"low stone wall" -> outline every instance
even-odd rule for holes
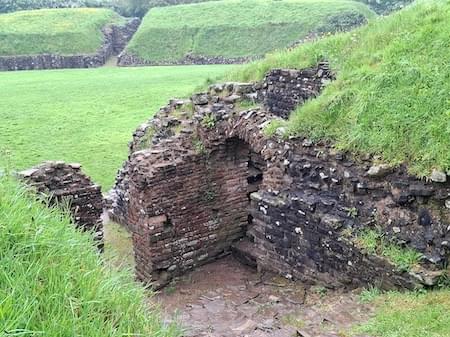
[[[101,216],[103,212],[104,203],[100,188],[98,185],[93,184],[89,177],[82,173],[80,168],[80,164],[66,164],[63,162],[47,162],[28,170],[19,173],[19,175],[27,184],[35,189],[39,193],[49,196],[52,204],[64,202],[69,202],[72,215],[77,227],[85,231],[90,231],[94,233],[94,238],[99,249],[103,249],[103,229]]]
[[[265,109],[278,116],[284,118],[288,118],[290,113],[299,105],[303,104],[307,100],[316,97],[327,83],[334,79],[334,74],[330,71],[328,63],[322,61],[317,67],[300,70],[288,69],[275,69],[270,71],[265,77],[263,81],[263,87],[260,92],[264,105]]]
[[[113,51],[114,55],[118,55],[124,50],[128,43],[139,28],[142,19],[136,18],[131,18],[125,25],[121,26],[112,26],[113,34]]]
[[[52,69],[75,68],[93,68],[103,66],[111,55],[119,54],[124,48],[132,36],[139,26],[141,19],[130,19],[124,26],[112,26],[103,28],[104,41],[100,50],[94,54],[66,55],[49,54],[33,55],[5,56],[0,56],[0,71],[33,70]]]
[[[159,288],[174,277],[193,267],[219,257],[233,249],[243,259],[261,269],[275,271],[286,277],[333,287],[353,287],[369,284],[384,288],[413,288],[421,284],[428,286],[436,283],[450,257],[450,221],[448,209],[450,202],[450,184],[445,173],[435,171],[428,181],[409,176],[405,167],[392,168],[378,163],[379,158],[370,157],[355,159],[348,153],[338,152],[331,143],[315,142],[305,138],[283,140],[266,136],[263,131],[269,122],[280,117],[263,108],[242,108],[243,102],[258,97],[263,100],[267,95],[264,83],[229,83],[211,86],[208,92],[193,95],[190,100],[173,100],[152,119],[138,128],[130,145],[129,159],[119,173],[115,187],[111,195],[112,214],[132,230],[138,275],[140,279],[153,282]],[[377,230],[392,244],[421,252],[422,258],[419,265],[410,270],[400,269],[386,258],[365,250],[357,240],[365,230]],[[288,95],[281,91],[280,98]]]
[[[183,59],[175,61],[151,61],[145,60],[125,50],[120,56],[119,54],[118,63],[119,66],[154,66],[177,65],[202,65],[225,64],[238,64],[247,63],[254,60],[258,59],[260,57],[247,57],[229,58],[225,58],[220,56],[214,57],[210,56],[194,55],[186,55]]]

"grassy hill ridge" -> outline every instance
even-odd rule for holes
[[[312,32],[334,30],[332,22],[341,19],[344,25],[357,16],[361,18],[372,18],[375,14],[364,4],[346,0],[282,0],[278,1],[266,0],[225,0],[193,4],[181,5],[151,9],[127,48],[127,52],[144,60],[154,62],[179,61],[187,55],[199,55],[203,56],[232,58],[262,56],[269,51],[286,47],[303,38]]]
[[[110,9],[77,8],[75,9],[47,9],[23,11],[0,15],[0,56],[33,55],[49,53],[54,54],[67,55],[89,53],[96,53],[100,48],[104,39],[102,28],[109,24],[121,24],[125,20]]]
[[[379,156],[381,160],[395,165],[406,162],[413,174],[428,177],[433,169],[450,170],[450,101],[448,97],[450,90],[450,64],[447,60],[450,53],[450,0],[420,0],[401,11],[375,20],[366,26],[345,34],[340,34],[311,43],[305,44],[291,51],[284,51],[272,54],[262,61],[256,62],[229,74],[228,79],[241,81],[260,80],[270,68],[302,68],[314,65],[320,60],[327,59],[338,78],[326,87],[321,95],[298,109],[285,124],[288,135],[304,135],[315,138],[329,139],[335,142],[339,148],[357,153],[369,153]],[[272,125],[272,131],[278,126]]]

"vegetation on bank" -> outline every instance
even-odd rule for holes
[[[450,290],[443,289],[438,291],[418,292],[401,293],[397,292],[391,292],[384,294],[371,291],[373,294],[365,295],[376,308],[374,317],[364,324],[355,329],[355,335],[366,334],[371,336],[384,337],[446,337],[450,336],[450,316],[448,313],[450,310]]]
[[[291,51],[284,51],[272,54],[262,61],[252,63],[229,74],[228,79],[243,81],[260,80],[270,68],[302,68],[312,66],[321,60],[328,60],[338,78],[328,85],[319,97],[308,102],[292,114],[288,122],[282,123],[288,135],[305,135],[312,138],[331,139],[339,148],[357,153],[368,153],[380,156],[382,160],[394,165],[406,163],[412,173],[421,176],[429,175],[433,169],[450,170],[450,164],[450,101],[448,97],[450,90],[450,64],[447,60],[450,53],[450,2],[446,0],[420,1],[392,15],[374,20],[366,26],[351,32],[333,36],[311,43],[305,44]],[[272,125],[268,131],[273,131],[281,125]]]
[[[218,1],[216,0],[2,0],[0,3],[0,13],[4,13],[22,10],[26,10],[48,8],[68,8],[91,7],[96,8],[100,7],[113,9],[121,15],[126,16],[134,16],[143,17],[151,8],[183,4],[196,3],[210,1]],[[382,14],[386,14],[394,10],[400,9],[413,0],[355,0],[366,4],[378,13]]]
[[[155,62],[172,62],[181,60],[188,55],[193,56],[220,57],[229,58],[262,56],[266,53],[273,50],[286,47],[304,38],[312,32],[327,32],[347,28],[357,19],[371,18],[375,15],[365,4],[344,0],[282,0],[278,1],[266,0],[224,0],[203,3],[156,8],[152,9],[144,19],[142,25],[129,44],[127,51],[143,60]]]
[[[391,241],[384,237],[380,230],[373,229],[369,229],[359,232],[355,240],[358,247],[364,250],[369,254],[382,256],[388,259],[392,263],[401,271],[408,271],[415,266],[418,265],[422,256],[418,251],[408,247],[403,247]]]
[[[146,304],[147,295],[142,287],[133,282],[133,278],[130,272],[119,272],[103,262],[94,246],[90,234],[76,231],[69,217],[56,208],[48,208],[34,196],[29,194],[13,179],[4,175],[0,179],[0,259],[2,267],[0,271],[0,316],[1,336],[92,336],[100,337],[125,336],[153,336],[168,337],[181,335],[176,327],[164,325],[157,309]]]
[[[106,9],[82,8],[78,9],[48,9],[28,11],[22,11],[0,15],[0,56],[31,55],[50,53],[54,54],[67,55],[97,52],[101,47],[104,40],[102,29],[109,24],[120,24],[124,22],[122,18],[112,10]]]
[[[11,158],[11,167],[15,169],[26,169],[45,160],[62,160],[81,163],[85,172],[106,191],[112,185],[117,171],[127,157],[127,144],[137,126],[148,119],[172,98],[188,96],[198,84],[204,82],[206,78],[215,78],[231,68],[228,66],[182,66],[178,67],[118,68],[83,69],[44,71],[0,72],[1,97],[0,102],[0,120],[5,122],[0,124],[0,150],[5,149],[9,150]]]

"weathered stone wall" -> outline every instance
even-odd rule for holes
[[[327,83],[335,78],[333,74],[330,70],[327,62],[321,62],[317,67],[300,70],[290,69],[275,69],[270,71],[263,80],[263,86],[260,92],[265,108],[272,113],[283,118],[288,118],[290,113],[299,105],[303,104],[307,100],[316,97]]]
[[[0,56],[0,71],[31,70],[53,69],[74,68],[91,68],[103,66],[111,55],[119,54],[124,48],[140,24],[140,19],[130,19],[124,26],[112,26],[103,28],[104,40],[101,49],[94,54],[66,55],[51,54],[31,55],[7,56]]]
[[[101,217],[104,205],[100,187],[92,182],[89,177],[82,173],[80,164],[66,164],[63,162],[46,162],[42,164],[26,171],[20,172],[20,176],[27,184],[36,189],[37,192],[49,196],[51,203],[69,202],[70,206],[70,210],[77,227],[85,231],[90,231],[94,233],[94,237],[100,250],[103,248],[103,229]]]
[[[245,234],[247,222],[247,192],[246,188],[247,174],[248,148],[240,147],[238,143],[230,141],[207,156],[190,153],[174,158],[158,160],[156,165],[151,161],[142,160],[146,154],[137,153],[135,159],[136,165],[132,166],[130,190],[130,221],[133,225],[132,229],[138,277],[143,280],[157,280],[157,287],[166,283],[170,278],[217,257],[230,249],[232,243]],[[159,152],[155,149],[155,155],[165,155]]]
[[[153,66],[176,65],[201,65],[224,64],[240,64],[249,62],[261,58],[259,57],[247,57],[227,58],[219,56],[215,57],[210,56],[194,55],[186,55],[183,59],[175,61],[151,61],[145,60],[125,50],[119,57],[118,64],[120,66]]]
[[[267,97],[266,84],[229,83],[211,86],[208,92],[193,95],[188,101],[174,100],[135,132],[130,148],[130,157],[119,174],[112,196],[112,214],[132,229],[139,277],[160,286],[169,282],[171,278],[232,248],[249,263],[306,282],[319,282],[331,287],[354,287],[366,283],[385,288],[401,287],[412,288],[418,284],[433,285],[450,257],[450,222],[448,210],[450,203],[450,186],[445,173],[435,171],[428,181],[409,176],[405,167],[392,168],[378,163],[379,158],[354,158],[349,154],[336,151],[332,144],[311,141],[305,138],[283,140],[266,136],[262,130],[270,121],[280,117],[263,109],[248,106],[248,100]],[[401,270],[386,258],[366,251],[358,242],[359,234],[367,229],[375,229],[393,244],[413,249],[424,255],[419,265],[412,270]],[[218,188],[218,199],[205,202],[200,198],[209,184]],[[206,240],[216,230],[233,233],[216,241]],[[220,228],[208,227],[207,223],[218,223]],[[251,200],[244,198],[243,188]],[[233,214],[240,220],[232,222]],[[224,203],[234,197],[233,203]],[[277,96],[284,97],[282,90]]]
[[[114,55],[118,55],[124,50],[126,46],[133,36],[139,27],[142,19],[136,18],[130,18],[125,25],[121,26],[112,26],[113,34],[113,51]]]

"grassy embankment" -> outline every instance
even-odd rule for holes
[[[149,307],[146,303],[147,294],[141,286],[134,283],[131,272],[119,271],[111,268],[109,263],[104,263],[93,245],[90,235],[75,230],[70,218],[57,209],[48,208],[34,196],[30,195],[11,178],[4,176],[0,178],[0,259],[1,263],[0,276],[0,336],[49,336],[83,336],[87,337],[138,336],[171,337],[180,335],[177,326],[165,326],[156,307]]]
[[[228,66],[187,66],[183,67],[121,68],[108,68],[80,70],[33,71],[0,73],[0,121],[0,149],[8,149],[11,153],[11,167],[18,169],[26,169],[45,160],[62,160],[81,163],[85,172],[101,185],[104,191],[111,187],[116,173],[127,156],[127,144],[137,126],[149,118],[171,98],[188,96],[197,85],[209,77],[214,78],[224,73]]]
[[[125,20],[113,11],[108,9],[78,8],[80,9],[49,9],[22,11],[0,15],[0,56],[51,54],[67,55],[89,53],[95,53],[102,45],[104,39],[102,28],[109,24],[122,24]]]
[[[305,37],[311,32],[323,32],[334,31],[336,21],[345,25],[352,15],[359,14],[371,19],[375,14],[364,4],[345,0],[283,0],[279,1],[265,0],[225,0],[194,4],[155,8],[151,9],[145,18],[140,28],[131,41],[127,49],[129,53],[137,56],[144,60],[155,62],[177,61],[183,59],[187,54],[214,57],[220,56],[228,58],[262,56],[266,53],[280,48],[284,48]]]
[[[332,139],[339,148],[357,153],[369,153],[380,156],[383,161],[394,165],[406,163],[412,173],[422,176],[429,175],[433,169],[450,170],[450,101],[448,97],[450,90],[450,64],[447,60],[450,53],[450,2],[445,0],[422,1],[390,16],[376,19],[366,26],[349,33],[340,34],[301,46],[292,51],[285,51],[272,54],[265,59],[231,73],[229,79],[245,81],[261,79],[269,69],[278,67],[289,68],[302,68],[314,65],[320,60],[327,59],[338,78],[329,85],[317,99],[312,100],[292,113],[289,121],[284,125],[289,135],[304,135],[315,138]],[[273,125],[269,131],[274,131],[277,126]]]
[[[335,82],[330,83],[319,97],[309,102],[292,113],[288,121],[271,125],[267,131],[273,132],[283,125],[286,135],[303,135],[317,139],[329,139],[335,142],[339,148],[357,153],[370,153],[380,156],[380,160],[393,164],[406,163],[412,173],[428,176],[433,168],[450,170],[450,103],[448,95],[450,91],[450,65],[447,60],[450,53],[450,2],[446,0],[422,1],[388,17],[380,18],[363,27],[352,32],[329,37],[317,42],[305,44],[293,50],[274,53],[264,59],[230,73],[227,79],[245,81],[260,80],[270,68],[302,68],[314,65],[320,60],[328,60],[338,76]],[[375,317],[357,329],[359,333],[382,337],[421,337],[426,336],[441,337],[450,336],[450,290],[445,287],[440,291],[380,294],[373,303],[376,307]],[[378,247],[372,247],[378,240],[378,236],[363,237],[366,248],[372,248],[393,261],[403,269],[407,269],[416,262],[416,255],[400,253],[388,244]]]

